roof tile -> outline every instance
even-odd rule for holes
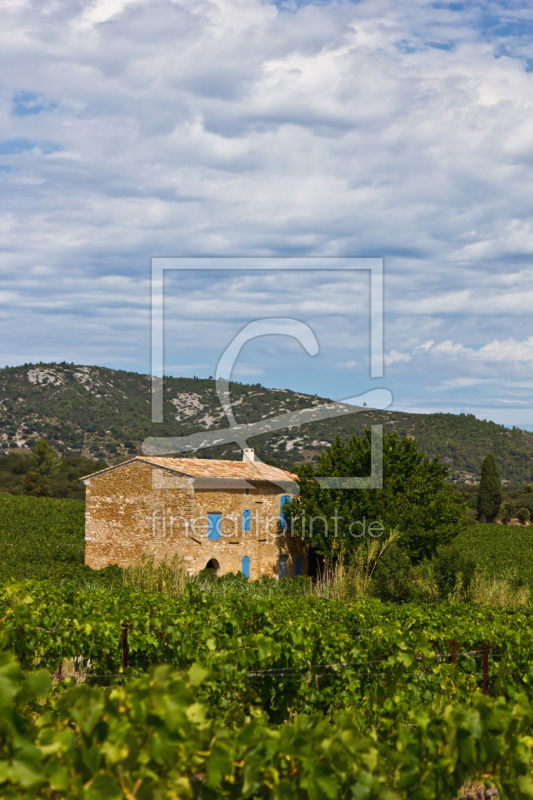
[[[247,480],[264,481],[279,481],[296,480],[298,476],[285,470],[256,461],[252,462],[225,460],[186,458],[154,457],[137,456],[138,460],[168,469],[193,477],[210,477],[243,478]]]

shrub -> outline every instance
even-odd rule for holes
[[[523,507],[518,510],[517,515],[518,518],[521,524],[526,524],[530,519],[531,515],[529,509]]]
[[[477,520],[478,512],[473,508],[468,508],[466,512],[465,519],[465,523],[468,525],[472,525],[477,524]]]
[[[463,555],[456,546],[439,547],[437,555],[433,562],[433,573],[439,596],[443,599],[448,598],[456,589],[460,589],[464,598],[468,598],[476,567],[476,563],[473,558]]]
[[[396,602],[406,602],[412,597],[414,588],[411,579],[412,568],[410,559],[406,552],[393,543],[385,552],[381,558],[370,588],[370,593],[383,601]]]
[[[511,500],[507,500],[502,506],[500,510],[500,514],[502,522],[506,525],[516,514],[516,509],[514,504]]]

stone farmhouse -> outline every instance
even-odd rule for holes
[[[124,567],[136,562],[146,553],[153,553],[157,561],[176,555],[181,558],[189,574],[196,574],[206,568],[213,568],[218,575],[240,572],[252,580],[265,575],[277,578],[308,574],[308,551],[302,540],[291,535],[282,512],[283,504],[292,497],[287,488],[297,477],[291,473],[255,461],[253,450],[245,450],[243,462],[194,458],[138,457],[82,478],[86,488],[85,563],[96,570],[114,563]]]

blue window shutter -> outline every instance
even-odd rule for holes
[[[208,515],[208,540],[220,540],[221,532],[221,514],[213,513]]]
[[[243,556],[242,561],[242,573],[248,580],[250,576],[250,557],[246,556]]]
[[[251,529],[251,511],[249,510],[244,510],[243,513],[243,531],[250,531]]]
[[[291,497],[288,495],[283,495],[280,500],[280,524],[282,528],[287,529],[288,527],[288,521],[286,517],[283,513],[283,507],[285,503],[291,501]]]
[[[301,557],[297,557],[295,561],[295,576],[301,576],[302,574],[302,559]]]

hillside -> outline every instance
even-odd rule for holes
[[[42,437],[69,456],[85,456],[113,463],[130,455],[140,453],[143,440],[150,436],[180,436],[229,426],[216,395],[214,381],[196,378],[165,378],[164,399],[164,424],[152,424],[150,417],[150,378],[146,375],[100,367],[78,366],[64,363],[28,365],[0,369],[0,451],[29,453],[35,440]],[[453,481],[471,483],[478,479],[482,458],[490,452],[494,453],[503,479],[516,486],[533,481],[533,433],[477,420],[473,415],[433,414],[412,414],[365,409],[362,413],[309,423],[301,427],[262,435],[250,441],[260,457],[288,467],[314,459],[339,435],[344,438],[355,433],[360,435],[367,425],[382,423],[387,431],[416,437],[421,448],[432,456],[439,456],[450,468]],[[237,422],[248,423],[268,418],[280,412],[293,411],[324,403],[324,399],[287,390],[268,389],[258,384],[233,383],[231,397]],[[240,451],[235,445],[201,450],[202,457],[240,458]]]

